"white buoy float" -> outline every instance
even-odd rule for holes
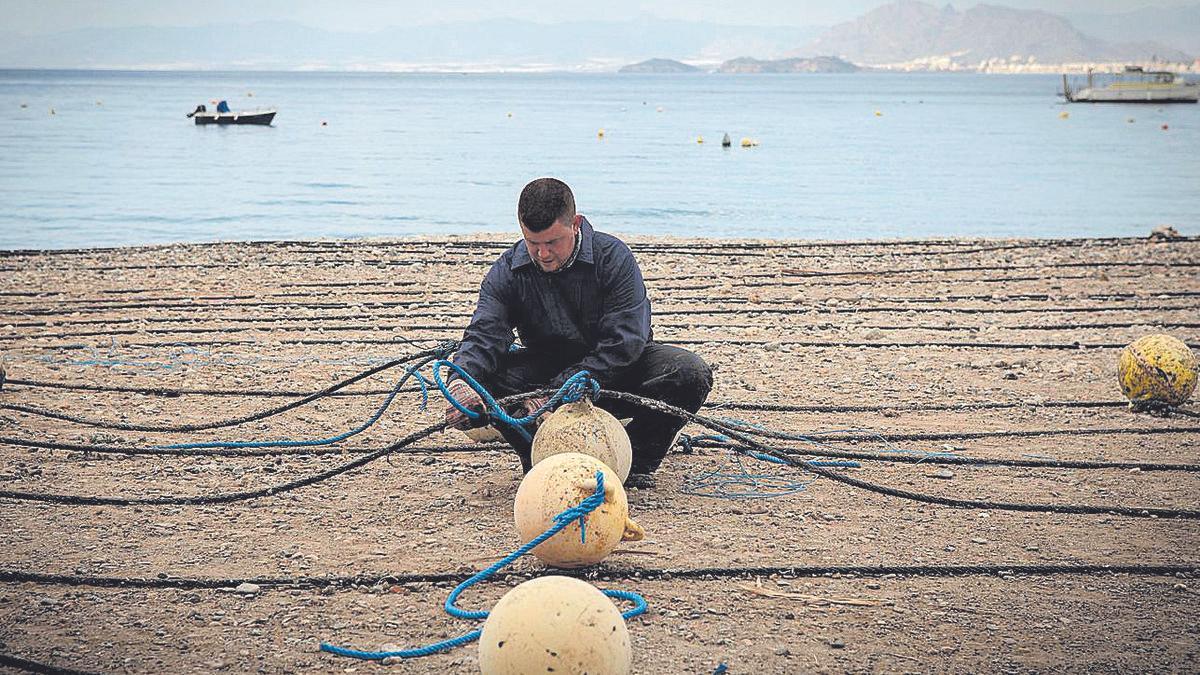
[[[545,417],[536,432],[532,443],[531,458],[534,465],[552,455],[569,452],[581,453],[598,459],[615,472],[622,484],[631,472],[632,452],[630,439],[621,422],[612,415],[584,398],[577,402],[562,405],[553,413]]]
[[[637,541],[644,538],[644,530],[629,518],[628,502],[625,491],[613,470],[597,459],[580,453],[568,452],[549,456],[533,467],[520,483],[515,499],[514,520],[522,542],[528,543],[552,527],[556,515],[579,504],[596,491],[595,473],[603,471],[605,494],[604,502],[583,519],[586,525],[586,536],[581,536],[580,522],[573,522],[532,550],[533,555],[546,564],[564,568],[575,568],[600,562],[623,541]]]
[[[479,642],[479,668],[486,675],[523,675],[535,673],[582,673],[619,675],[631,672],[632,648],[628,629],[619,609],[599,590],[582,580],[560,576],[547,576],[526,581],[506,593],[492,609],[482,629]]]

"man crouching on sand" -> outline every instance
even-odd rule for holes
[[[526,185],[519,198],[517,214],[523,239],[501,254],[483,280],[477,306],[453,362],[499,398],[538,389],[559,387],[574,374],[584,369],[606,389],[622,391],[666,402],[695,413],[712,388],[712,370],[700,357],[685,349],[654,342],[651,326],[651,311],[641,271],[628,246],[614,236],[594,231],[587,219],[577,213],[573,195],[568,185],[554,178],[540,178]],[[627,427],[632,447],[632,467],[626,485],[648,487],[684,420],[619,401],[602,400],[596,404],[619,418],[633,418]],[[507,425],[496,425],[517,452],[525,472],[531,468],[531,444]],[[482,401],[466,383],[452,376],[450,391],[465,407],[482,411]],[[462,430],[476,424],[451,405],[445,413],[447,423]],[[519,414],[537,409],[546,399],[527,400]],[[511,352],[514,327],[524,348]]]

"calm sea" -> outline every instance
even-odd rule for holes
[[[620,233],[731,237],[861,238],[968,236],[1138,236],[1163,223],[1195,235],[1200,226],[1200,106],[1066,106],[1057,102],[1057,77],[944,74],[767,75],[407,74],[100,72],[0,71],[0,248],[53,248],[191,241],[393,236],[515,230],[515,200],[524,182],[542,175],[560,176],[574,187],[580,208],[599,229]],[[279,112],[273,127],[196,127],[184,114],[214,98],[227,98],[235,110],[275,105]],[[743,136],[759,141],[758,147],[738,148]],[[735,147],[721,148],[724,132]]]

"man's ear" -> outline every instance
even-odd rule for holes
[[[583,218],[581,214],[576,214],[573,218],[572,228],[573,232],[577,233],[580,229]]]

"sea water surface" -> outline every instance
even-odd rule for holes
[[[520,188],[531,178],[552,174],[573,185],[579,206],[598,229],[620,233],[718,237],[861,238],[1142,235],[1161,223],[1200,234],[1200,105],[1064,105],[1056,95],[1061,81],[1054,76],[957,74],[745,75],[252,73],[0,71],[0,248],[63,248],[187,241],[340,238],[516,230],[515,207]],[[185,117],[197,104],[225,97],[236,111],[271,106],[280,110],[273,127],[198,127]],[[757,147],[740,148],[742,137],[757,140]],[[727,132],[735,147],[720,147]]]

